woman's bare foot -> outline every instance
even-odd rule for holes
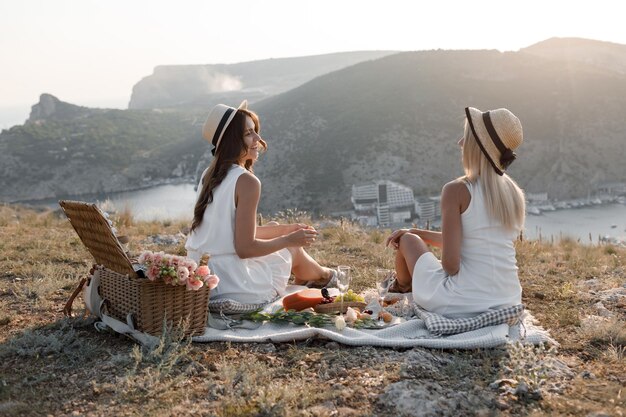
[[[302,285],[306,286],[310,288],[323,288],[329,286],[336,286],[335,270],[333,269],[324,267],[324,276],[316,280],[303,280],[296,277],[294,281],[294,285]]]

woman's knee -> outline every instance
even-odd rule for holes
[[[426,249],[427,251],[427,246],[422,239],[418,236],[410,233],[406,233],[400,237],[399,244],[399,248],[404,250],[409,249]]]
[[[425,242],[417,235],[407,233],[401,236],[399,243],[399,250],[407,261],[407,262],[411,261],[413,265],[421,255],[429,251],[429,249]]]

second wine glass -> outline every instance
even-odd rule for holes
[[[349,287],[351,279],[350,270],[352,269],[348,266],[344,265],[339,265],[337,268],[337,287],[340,291],[341,301],[340,311],[343,316],[343,303],[344,297]]]
[[[387,294],[390,287],[394,280],[393,277],[392,271],[388,269],[377,269],[376,272],[377,277],[376,278],[376,285],[379,296],[379,302],[382,309],[382,306],[384,299]]]

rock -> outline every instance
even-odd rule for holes
[[[582,282],[582,285],[588,287],[595,287],[599,284],[599,280],[596,278],[591,278],[593,279],[589,279]]]
[[[514,393],[519,399],[524,400],[538,400],[542,398],[541,390],[537,389],[530,389],[526,382],[522,381],[518,385],[515,390]]]
[[[495,402],[493,403],[496,408],[500,410],[506,410],[510,408],[510,405],[507,403],[502,399],[499,398],[493,401]]]
[[[406,356],[404,368],[406,372],[410,372],[417,373],[421,375],[427,374],[430,375],[438,375],[441,366],[449,363],[449,360],[439,356],[427,350],[420,349],[410,351]]]
[[[377,402],[384,407],[388,415],[421,416],[425,417],[470,415],[475,414],[475,410],[484,408],[489,405],[490,401],[480,397],[473,392],[469,392],[451,387],[443,387],[437,381],[421,380],[404,380],[388,385],[384,393],[380,395]]]
[[[256,346],[256,350],[257,352],[266,353],[273,353],[277,351],[276,346],[272,343],[263,343],[265,344],[260,344]]]
[[[338,407],[337,410],[337,415],[340,416],[344,416],[348,417],[353,416],[357,416],[361,415],[361,412],[352,408],[346,407]]]
[[[540,362],[540,367],[546,368],[546,375],[551,379],[569,379],[574,378],[575,374],[566,363],[561,360],[556,358],[552,358],[548,357]]]
[[[594,306],[595,311],[597,312],[599,316],[609,318],[613,316],[613,315],[610,310],[607,309],[602,302],[597,302]]]
[[[9,401],[5,402],[0,402],[0,415],[9,415],[10,410],[11,411],[15,411],[16,412],[22,409],[26,406],[26,404],[19,402],[12,401]]]
[[[333,350],[338,349],[340,348],[340,344],[336,342],[333,341],[325,344],[325,348],[328,349]]]
[[[326,403],[308,408],[307,410],[312,416],[319,417],[329,417],[337,415],[337,411],[334,405],[330,402],[326,402]]]
[[[608,318],[594,315],[588,315],[581,320],[581,328],[584,330],[588,330],[596,328],[602,325],[608,321]]]
[[[604,412],[594,412],[587,414],[587,416],[585,417],[611,417],[611,415]]]
[[[598,296],[602,302],[616,303],[621,300],[626,299],[626,288],[623,287],[619,288],[614,288],[607,290],[599,292]]]
[[[583,371],[582,371],[580,375],[583,379],[595,379],[596,377],[593,373],[587,370]]]
[[[489,388],[496,390],[505,385],[513,386],[517,385],[517,381],[513,379],[508,379],[504,378],[506,379],[499,379],[489,384]]]

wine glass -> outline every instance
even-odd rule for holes
[[[343,304],[344,296],[349,287],[351,278],[350,273],[351,267],[344,265],[339,265],[337,268],[337,287],[340,291],[341,301],[340,310],[342,316],[343,314]]]
[[[387,269],[376,269],[376,286],[379,296],[379,303],[382,311],[384,299],[388,291],[395,279],[393,275],[391,270]]]

